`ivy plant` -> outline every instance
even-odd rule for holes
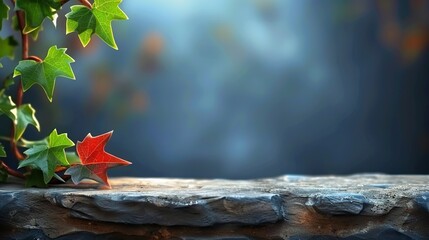
[[[45,187],[49,184],[65,182],[70,179],[73,183],[78,184],[84,179],[92,179],[105,186],[110,187],[107,175],[107,170],[112,167],[131,164],[129,162],[105,152],[104,147],[112,135],[112,131],[97,136],[87,135],[82,141],[78,141],[74,152],[75,143],[64,133],[60,133],[54,128],[46,138],[35,140],[28,140],[23,137],[27,127],[33,127],[40,131],[40,124],[36,117],[36,112],[31,103],[23,103],[23,96],[25,92],[36,85],[40,86],[49,101],[53,101],[56,79],[61,78],[75,79],[72,65],[75,61],[69,54],[66,49],[55,45],[50,47],[44,58],[38,56],[30,55],[31,49],[29,36],[36,40],[44,22],[51,22],[55,24],[59,11],[68,0],[7,0],[0,0],[0,32],[3,24],[10,23],[17,26],[11,28],[19,31],[21,39],[16,40],[12,35],[5,38],[0,38],[0,69],[7,77],[2,82],[0,89],[0,118],[9,118],[10,126],[10,136],[0,136],[0,182],[6,182],[9,175],[25,180],[25,187]],[[75,0],[66,16],[66,34],[76,33],[84,48],[90,41],[96,35],[109,46],[114,49],[118,49],[114,36],[111,24],[112,20],[127,20],[127,15],[118,7],[122,0],[95,0],[91,3],[87,0]],[[1,59],[7,57],[13,59],[15,55],[15,48],[20,47],[21,51],[21,60],[14,69],[8,69],[1,64]],[[11,168],[5,161],[8,151],[9,158],[18,160],[18,169]],[[17,85],[16,93],[12,93],[10,87],[13,83]],[[5,150],[6,145],[10,145],[10,151]]]

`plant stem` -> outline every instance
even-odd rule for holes
[[[22,179],[25,179],[25,176],[21,173],[17,171],[14,170],[7,165],[2,161],[0,161],[0,168],[4,168],[8,174]]]
[[[22,141],[16,142],[16,144],[17,146],[22,147],[27,147],[28,149],[29,145],[31,147],[32,142],[30,141],[26,141],[28,140],[23,141],[23,139],[19,139]],[[2,141],[9,142],[14,140],[10,137],[2,136],[0,136],[0,141]]]
[[[33,60],[37,62],[40,62],[44,61],[40,58],[36,56],[33,55],[26,58],[28,60]]]
[[[62,0],[60,1],[61,5],[67,4],[66,3],[70,0]]]
[[[11,140],[11,138],[10,137],[0,136],[0,140],[2,140],[10,142]]]
[[[18,19],[18,24],[20,29],[22,42],[22,59],[27,59],[29,55],[29,45],[28,36],[25,32],[24,34],[25,21],[25,17],[24,12],[19,10],[19,11],[16,12]]]
[[[26,59],[28,58],[29,48],[29,44],[28,35],[24,33],[25,21],[24,11],[17,10],[16,13],[18,19],[18,23],[20,30],[21,34],[22,54],[22,59]],[[10,143],[12,152],[18,160],[23,160],[25,157],[19,150],[16,142],[14,138],[15,134],[15,123],[12,123],[11,138]],[[15,101],[17,108],[21,105],[22,105],[23,95],[23,90],[22,81],[19,81],[18,89],[17,90],[16,97]]]
[[[60,166],[55,168],[55,172],[58,172],[63,171],[69,168],[61,166]]]

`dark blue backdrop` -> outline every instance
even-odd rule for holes
[[[94,135],[115,129],[114,135],[107,148],[111,152],[133,162],[133,166],[112,170],[113,175],[123,175],[152,177],[249,178],[288,174],[344,174],[361,172],[412,173],[429,173],[429,126],[428,1],[275,1],[223,0],[211,1],[189,0],[156,0],[152,1],[124,1],[122,6],[130,19],[126,22],[114,22],[119,51],[112,50],[95,38],[87,49],[81,48],[75,35],[60,38],[54,37],[64,33],[64,18],[59,18],[57,33],[48,23],[41,35],[42,46],[31,51],[43,55],[51,44],[69,47],[69,52],[76,60],[74,66],[77,82],[59,78],[53,104],[48,104],[39,88],[29,91],[27,99],[35,99],[43,129],[41,134],[31,131],[30,135],[42,137],[56,128],[61,132],[68,132],[72,140],[81,140],[89,131]]]

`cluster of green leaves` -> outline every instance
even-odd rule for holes
[[[36,117],[34,107],[29,103],[17,105],[9,94],[9,87],[16,81],[21,80],[24,92],[36,85],[42,88],[50,102],[53,98],[56,80],[59,76],[74,80],[75,76],[71,64],[75,60],[66,53],[66,48],[59,48],[53,45],[48,51],[44,59],[33,58],[21,60],[14,69],[10,69],[9,75],[2,83],[0,90],[0,117],[9,118],[15,130],[11,141],[26,149],[24,153],[26,158],[19,162],[19,168],[26,168],[26,186],[46,186],[54,178],[64,181],[57,173],[57,169],[66,169],[73,166],[73,170],[68,171],[77,184],[84,178],[93,179],[100,182],[100,175],[103,183],[108,184],[106,177],[99,172],[90,171],[93,169],[100,169],[91,164],[100,164],[99,159],[93,159],[89,162],[82,164],[81,158],[73,152],[65,152],[65,149],[75,146],[74,142],[68,138],[66,133],[59,134],[55,128],[45,139],[34,141],[29,141],[23,138],[24,133],[29,125],[40,131],[40,124]],[[66,14],[66,34],[76,32],[84,48],[95,34],[112,48],[117,49],[111,25],[112,20],[126,20],[128,16],[118,7],[122,0],[96,0],[92,3],[74,0],[79,4],[70,6],[70,12]],[[0,0],[0,31],[4,22],[11,22],[15,30],[22,31],[24,35],[31,34],[35,40],[45,21],[52,22],[55,26],[59,10],[66,1],[60,0],[45,0],[41,1],[27,0],[16,0],[14,6],[10,7],[2,0]],[[5,57],[12,59],[15,57],[15,48],[19,45],[12,35],[5,38],[0,38],[0,60]],[[19,29],[17,17],[12,18],[12,10],[22,12],[25,17],[25,26]],[[0,182],[7,180],[7,170],[0,165]],[[4,148],[0,142],[0,159],[7,157]],[[0,70],[7,74],[8,69],[4,69],[0,61]],[[110,166],[106,161],[101,163],[106,164]],[[86,165],[88,167],[78,167]],[[78,3],[87,3],[82,5]]]

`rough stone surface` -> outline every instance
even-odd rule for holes
[[[429,212],[429,193],[424,193],[422,194],[417,197],[416,198],[416,202],[420,207],[424,209],[428,212]]]
[[[304,176],[284,176],[276,178],[243,181],[222,180],[156,179],[118,178],[111,181],[113,190],[99,190],[95,184],[87,184],[77,187],[71,184],[56,185],[46,189],[22,188],[23,184],[15,180],[7,184],[0,185],[0,233],[1,239],[59,239],[172,239],[429,239],[429,176],[389,175],[370,175],[308,177]]]
[[[332,193],[318,194],[315,196],[310,197],[306,204],[308,206],[313,208],[317,211],[321,213],[335,215],[359,214],[363,210],[364,206],[367,202],[365,196],[361,194],[352,193],[346,192],[348,193],[337,192],[339,193]]]

